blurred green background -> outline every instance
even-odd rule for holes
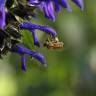
[[[41,49],[36,48],[36,50],[42,53],[46,58],[48,64],[48,68],[45,68],[37,61],[33,59],[31,61],[28,57],[27,67],[27,71],[26,72],[22,72],[20,68],[20,59],[18,55],[8,53],[8,55],[4,56],[3,60],[0,60],[0,96],[96,96],[96,0],[84,0],[84,4],[85,8],[83,12],[80,11],[77,6],[71,2],[70,1],[71,8],[72,6],[73,12],[71,13],[67,12],[64,10],[61,11],[60,14],[56,14],[56,22],[51,22],[46,19],[43,17],[41,12],[39,10],[38,13],[38,17],[40,17],[35,20],[33,18],[32,22],[35,23],[48,25],[53,27],[58,32],[58,36],[64,43],[64,49],[58,50],[49,50],[43,47],[39,48]],[[27,32],[23,32],[24,38],[22,38],[25,45],[26,46],[31,49],[35,49],[33,47],[33,43],[31,34]],[[44,41],[44,38],[46,38],[45,34],[42,32],[40,32],[38,30],[37,34],[40,41]]]

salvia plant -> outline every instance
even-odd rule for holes
[[[0,58],[2,58],[2,55],[7,54],[9,51],[20,55],[21,59],[21,67],[24,72],[26,69],[26,60],[25,55],[28,55],[36,59],[41,63],[45,65],[46,65],[46,61],[44,56],[36,51],[33,51],[25,47],[20,40],[21,40],[22,34],[21,30],[27,30],[30,32],[31,32],[34,42],[34,46],[40,47],[40,44],[36,35],[35,31],[38,30],[50,35],[49,36],[50,40],[45,40],[47,41],[43,44],[45,47],[55,49],[64,47],[63,46],[63,42],[60,42],[58,38],[57,34],[55,30],[48,26],[43,25],[33,24],[31,18],[33,18],[36,14],[34,10],[38,9],[42,11],[44,15],[44,17],[50,20],[51,21],[55,21],[55,15],[53,14],[60,12],[61,7],[62,7],[66,10],[70,12],[72,11],[72,10],[69,4],[68,0],[0,0]],[[83,4],[83,0],[71,0],[73,3],[77,5],[80,9],[81,10],[85,9],[84,8]]]

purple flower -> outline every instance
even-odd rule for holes
[[[54,11],[55,9],[55,12],[59,12],[60,10],[60,6],[61,6],[67,10],[67,11],[71,12],[72,10],[69,5],[68,0],[28,0],[28,3],[31,7],[31,5],[34,6],[32,5],[36,6],[41,9],[44,13],[46,18],[50,19],[51,20],[55,21]],[[83,5],[83,0],[71,0],[78,6],[79,6],[82,11],[84,6]]]
[[[21,69],[24,71],[26,71],[26,59],[24,55],[21,55]]]
[[[26,60],[25,56],[26,54],[31,56],[32,57],[33,57],[43,64],[44,64],[46,65],[46,61],[43,55],[35,51],[30,50],[21,45],[16,45],[12,47],[10,51],[18,54],[21,56],[21,66],[22,70],[26,71],[24,70],[26,70]]]
[[[37,29],[42,31],[54,37],[57,35],[56,31],[51,28],[47,26],[44,26],[35,24],[28,22],[24,22],[20,24],[20,28],[21,30],[24,29],[28,30],[32,33],[34,41],[34,45],[38,46],[39,48],[40,46],[40,45],[37,37],[35,31]]]
[[[54,4],[55,6],[55,11],[58,12],[60,11],[60,6],[62,6],[68,10],[69,11],[71,11],[71,9],[67,1],[68,0],[28,0],[28,4],[31,4],[35,6],[35,4],[34,2],[39,2],[37,3],[36,4],[36,6],[41,9],[44,13],[46,18],[50,19],[51,20],[55,21],[54,8]]]
[[[29,5],[31,6],[34,6],[39,4],[39,0],[27,0]],[[30,4],[31,4],[32,5],[30,5]]]
[[[84,9],[83,0],[72,0],[79,8],[80,6],[81,11],[82,10]]]
[[[54,10],[53,6],[53,2],[48,0],[49,1],[44,2],[46,1],[42,1],[39,6],[39,7],[44,13],[45,17],[51,20],[55,21]]]
[[[40,44],[38,39],[34,30],[30,30],[30,32],[32,32],[33,39],[34,41],[34,45],[38,46],[39,48],[40,46]]]
[[[5,0],[0,0],[0,29],[4,29],[5,23]]]
[[[20,29],[26,29],[30,31],[31,30],[36,30],[37,29],[42,31],[53,36],[54,38],[57,34],[56,31],[53,29],[47,26],[39,25],[28,22],[22,22],[20,25]]]

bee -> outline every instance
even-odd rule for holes
[[[59,41],[58,37],[54,37],[56,38],[52,38],[50,39],[48,38],[44,44],[44,47],[47,47],[49,49],[60,49],[64,47],[64,43]]]

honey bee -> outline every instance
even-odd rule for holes
[[[44,47],[47,47],[49,49],[60,49],[64,47],[64,43],[59,41],[58,37],[54,37],[56,38],[52,38],[50,39],[48,38],[44,44]]]

